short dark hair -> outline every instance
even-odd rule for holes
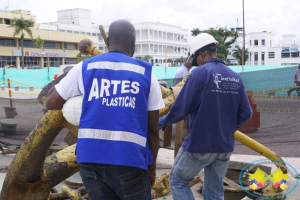
[[[109,41],[111,44],[114,43],[125,45],[125,46],[129,44],[135,36],[135,29],[134,27],[129,21],[125,20],[115,20],[109,27]]]

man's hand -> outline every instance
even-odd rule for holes
[[[156,171],[154,170],[148,170],[148,174],[151,188],[153,185],[154,185],[156,177]]]
[[[165,119],[167,115],[164,116],[160,118],[159,119],[159,129],[162,129],[164,132],[164,130],[167,126],[164,124],[165,120]]]

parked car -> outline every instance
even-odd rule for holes
[[[54,75],[54,79],[55,79],[59,76],[70,71],[76,64],[70,64],[66,65],[60,65],[60,68],[57,74]]]

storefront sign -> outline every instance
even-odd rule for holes
[[[282,47],[282,53],[287,53],[298,52],[298,46],[292,46],[288,47]]]
[[[33,51],[24,50],[24,56],[27,57],[25,56],[32,57],[66,57],[66,52],[55,52]],[[21,50],[13,50],[13,56],[20,56],[22,55]]]

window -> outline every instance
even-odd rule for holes
[[[59,29],[60,32],[65,32],[65,30],[63,29]]]
[[[231,52],[228,52],[228,55],[231,55]]]
[[[281,58],[290,58],[290,53],[281,53]]]
[[[254,40],[254,46],[258,46],[258,40]]]
[[[60,49],[61,47],[61,43],[59,42],[47,42],[45,41],[43,45],[44,49],[45,48]]]
[[[76,50],[77,48],[77,44],[75,43],[64,43],[64,49]]]
[[[24,57],[24,62],[25,68],[30,69],[35,69],[40,68],[40,58],[38,57]]]
[[[269,56],[267,57],[271,58],[275,58],[275,52],[269,52]]]
[[[73,33],[73,31],[71,30],[67,30],[68,33]]]
[[[249,41],[250,43],[250,47],[251,45],[251,40]]]
[[[260,42],[262,42],[262,46],[265,46],[265,40],[264,39]]]
[[[0,46],[15,46],[15,42],[14,39],[8,39],[0,38]]]
[[[76,64],[77,62],[76,63],[76,58],[65,58],[65,62],[66,66],[68,64]]]
[[[251,66],[252,56],[252,52],[249,53],[250,60],[250,64]]]
[[[50,67],[58,67],[60,66],[62,62],[62,58],[53,57],[49,57],[49,63]],[[48,65],[48,58],[44,58],[44,67],[47,67]]]
[[[33,47],[34,49],[35,45],[34,42],[30,40],[23,40],[23,46],[26,47]],[[21,40],[19,40],[19,46],[21,46]]]
[[[265,52],[262,52],[261,55],[261,65],[265,65]]]
[[[4,19],[4,24],[9,25],[10,25],[10,19]]]
[[[16,57],[12,56],[0,56],[0,67],[2,68],[8,65],[9,67],[9,65],[13,65],[16,66]]]
[[[79,31],[74,31],[74,33],[79,34]]]
[[[291,57],[294,58],[299,57],[299,51],[297,52],[291,52]]]
[[[254,65],[258,65],[258,52],[255,52],[254,55]]]
[[[235,48],[238,48],[238,45],[235,45]]]

